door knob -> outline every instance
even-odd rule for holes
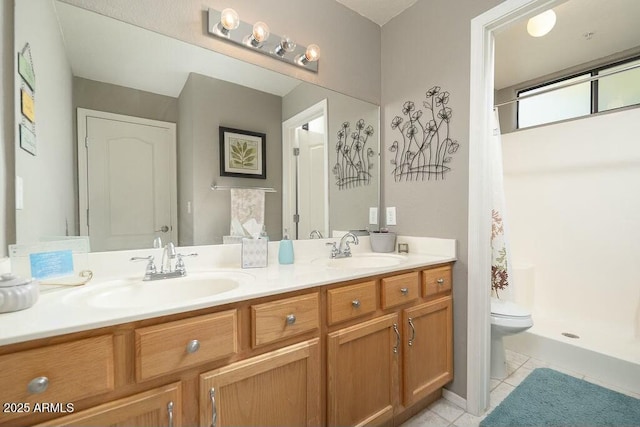
[[[169,231],[169,226],[165,225],[161,226],[159,230],[155,230],[155,232],[159,232],[166,233]]]

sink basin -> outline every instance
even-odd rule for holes
[[[207,273],[191,273],[184,277],[152,281],[143,281],[139,278],[116,280],[88,286],[73,291],[65,297],[65,302],[99,308],[121,309],[162,306],[170,303],[191,301],[206,298],[232,290],[240,286],[240,284],[253,278],[250,274],[235,272],[209,272]]]
[[[390,267],[400,265],[406,261],[406,257],[394,254],[372,253],[365,253],[363,254],[354,254],[350,257],[345,258],[327,259],[317,259],[312,262],[317,263],[321,263],[325,265],[329,268],[342,269],[365,269]]]

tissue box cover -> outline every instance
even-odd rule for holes
[[[242,238],[242,253],[241,262],[242,268],[254,268],[267,267],[268,257],[268,239],[264,238],[253,239],[251,238]]]

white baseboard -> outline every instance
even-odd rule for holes
[[[445,399],[466,411],[467,401],[463,398],[455,393],[443,387],[442,391],[442,395]]]

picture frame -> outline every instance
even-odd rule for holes
[[[233,177],[266,179],[266,134],[262,133],[231,128],[219,126],[220,153],[220,175]]]

